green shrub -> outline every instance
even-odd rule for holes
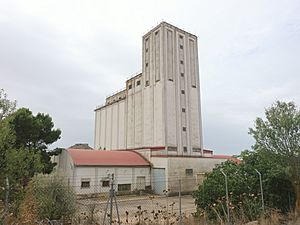
[[[30,216],[30,218],[35,218],[41,220],[47,219],[51,220],[55,220],[66,219],[70,218],[74,215],[76,208],[76,196],[73,188],[68,185],[65,179],[57,174],[50,175],[41,175],[35,176],[29,184],[27,188],[24,201],[22,213],[24,218],[24,214],[29,214],[30,210],[33,216]]]

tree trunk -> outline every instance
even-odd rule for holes
[[[296,199],[295,206],[295,213],[296,217],[299,217],[300,215],[300,184],[297,184],[294,186],[295,190]]]

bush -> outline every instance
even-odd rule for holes
[[[71,218],[74,214],[76,209],[76,197],[75,193],[71,187],[67,183],[64,178],[56,174],[51,175],[39,175],[34,177],[27,187],[24,200],[21,206],[21,216],[23,221],[46,220],[44,219],[54,220],[58,220]]]

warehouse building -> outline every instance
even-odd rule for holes
[[[110,186],[110,177],[114,174],[115,186],[115,190],[118,192],[122,192],[126,193],[143,190],[151,190],[151,163],[139,154],[133,151],[98,151],[87,149],[65,149],[56,159],[56,164],[57,162],[56,171],[57,171],[67,177],[69,184],[74,187],[76,194],[87,194],[104,193],[109,192]]]

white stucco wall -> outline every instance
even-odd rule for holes
[[[100,193],[109,191],[109,187],[102,187],[102,180],[107,180],[111,174],[114,174],[115,182],[115,190],[118,191],[118,184],[131,184],[131,191],[134,191],[136,188],[137,177],[144,176],[146,182],[146,186],[150,185],[150,168],[140,167],[84,167],[80,166],[75,168],[75,181],[74,186],[77,194],[83,194]],[[81,180],[90,180],[90,188],[81,188]]]

